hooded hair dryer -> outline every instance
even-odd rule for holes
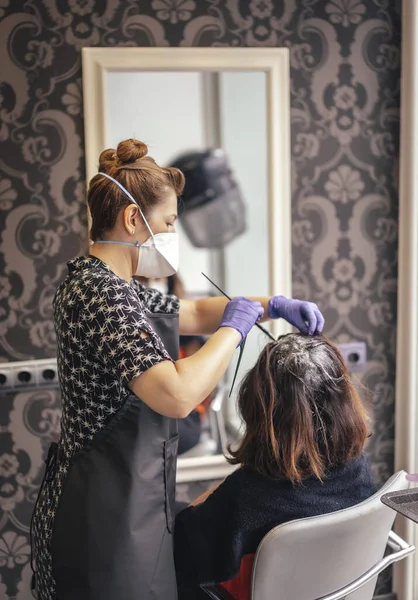
[[[170,165],[180,169],[185,175],[185,186],[182,197],[184,204],[183,210],[179,212],[179,218],[190,241],[195,247],[204,248],[222,248],[246,230],[245,205],[240,189],[231,172],[225,155],[222,149],[211,149],[204,151],[198,151],[180,155]]]

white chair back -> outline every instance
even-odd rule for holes
[[[385,551],[396,513],[381,502],[380,497],[384,493],[406,489],[409,485],[402,470],[391,477],[377,493],[365,501],[353,507],[325,515],[293,521],[276,527],[265,536],[256,552],[252,578],[252,600],[335,600],[346,597],[350,600],[371,600],[375,588],[378,570],[374,571],[374,576],[358,590],[347,596],[334,593],[357,580],[381,561]],[[412,553],[414,548],[403,543],[404,553]]]

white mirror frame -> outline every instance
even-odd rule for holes
[[[140,48],[84,48],[82,52],[86,172],[88,182],[98,171],[98,156],[108,145],[108,115],[106,94],[108,73],[112,71],[263,71],[266,75],[267,104],[266,108],[268,145],[269,283],[269,294],[291,296],[291,199],[290,176],[291,168],[290,145],[290,96],[289,53],[287,48]],[[206,457],[179,459],[177,482],[223,478],[235,468],[229,465],[222,455]],[[272,334],[277,335],[290,331],[289,326],[282,320],[272,322]]]
[[[410,473],[418,473],[418,292],[418,94],[418,6],[416,0],[402,0],[402,54],[401,77],[401,110],[400,119],[401,127],[399,193],[399,231],[397,335],[395,428],[395,471],[404,470]],[[412,557],[394,565],[394,591],[400,600],[416,600],[418,596],[418,552]],[[404,539],[418,547],[418,525],[404,517],[398,516],[395,529]]]

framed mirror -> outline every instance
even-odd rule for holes
[[[223,151],[241,191],[245,204],[246,230],[221,249],[195,248],[179,224],[180,248],[180,276],[190,297],[219,294],[201,274],[205,273],[230,296],[291,295],[291,254],[289,60],[288,49],[210,48],[84,48],[83,53],[83,84],[87,182],[97,173],[99,154],[106,148],[115,148],[120,140],[133,137],[144,141],[148,146],[150,155],[162,166],[170,166],[178,156],[188,152],[216,149]],[[187,453],[178,460],[178,482],[223,478],[232,470],[222,454],[227,439],[239,435],[240,423],[236,409],[236,393],[243,375],[255,362],[261,349],[269,339],[255,327],[248,337],[233,394],[229,397],[229,390],[235,367],[234,360],[211,406],[208,428],[210,440],[200,446],[200,452]],[[275,337],[290,330],[288,324],[281,320],[269,323],[267,327]]]

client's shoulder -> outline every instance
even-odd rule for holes
[[[330,470],[329,474],[324,483],[328,488],[343,492],[346,494],[355,493],[356,498],[356,502],[360,502],[368,498],[376,492],[376,484],[368,457],[363,453],[358,457],[349,461],[341,466],[335,467]]]

